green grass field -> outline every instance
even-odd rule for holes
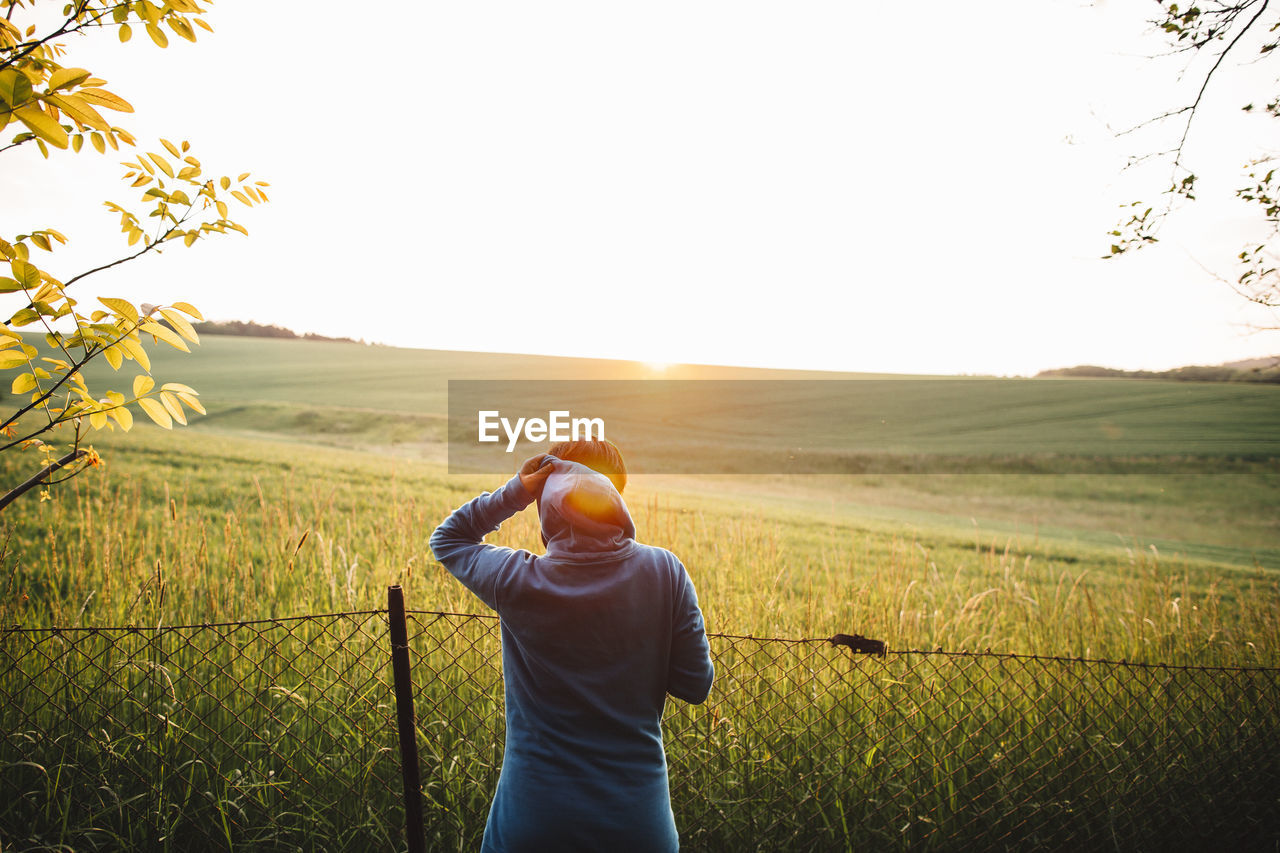
[[[855,632],[886,640],[892,649],[965,649],[1202,665],[1280,665],[1280,464],[1259,449],[1274,435],[1280,388],[1114,381],[1093,405],[1066,379],[1035,384],[1057,398],[1071,389],[1069,423],[1107,420],[1118,402],[1137,401],[1145,411],[1180,413],[1156,431],[1160,441],[1177,442],[1181,433],[1234,424],[1256,444],[1240,451],[1209,441],[1197,452],[1167,454],[1170,444],[1153,446],[1154,459],[1058,457],[1051,469],[1012,453],[1001,472],[837,475],[641,475],[626,490],[640,539],[673,549],[690,568],[711,632],[797,638]],[[425,539],[436,522],[479,490],[500,486],[501,475],[449,475],[442,442],[447,378],[644,378],[647,368],[633,364],[404,350],[311,342],[210,338],[193,354],[155,360],[159,381],[184,381],[198,389],[210,414],[170,433],[140,422],[131,433],[94,435],[107,465],[56,489],[52,501],[41,503],[32,492],[5,512],[3,624],[27,626],[182,625],[380,608],[388,584],[401,583],[413,608],[474,613],[484,608],[432,561]],[[34,749],[9,740],[3,761],[37,763],[44,774],[17,803],[36,802],[21,836],[0,817],[13,838],[89,846],[92,838],[131,838],[144,849],[164,849],[148,829],[120,823],[119,810],[69,816],[54,775],[88,762],[87,757]],[[772,770],[759,743],[747,765],[696,765],[697,742],[675,752],[672,764],[722,780],[755,766],[740,783],[755,801],[702,803],[745,833],[757,801],[827,824],[824,837],[841,836],[840,772],[827,767],[822,795],[790,801],[795,776]],[[928,782],[923,801],[959,833],[965,825],[954,791],[964,773],[987,774],[997,749],[958,724],[937,736],[960,756],[950,796],[947,773]],[[715,693],[706,714],[737,714],[734,732],[773,731],[768,712]],[[964,415],[971,435],[1013,429],[997,400],[971,401]],[[523,513],[492,540],[537,550],[533,513]],[[662,378],[783,378],[784,373],[674,367]],[[859,751],[855,759],[886,779],[917,772],[889,754]],[[920,433],[942,443],[956,410],[945,406],[918,415]],[[395,831],[384,819],[353,817],[367,841]],[[213,801],[227,803],[248,795],[215,773]],[[5,482],[17,482],[35,461],[11,457],[0,462]],[[447,684],[438,695],[420,687],[440,708],[461,702]],[[234,670],[236,651],[228,646],[205,659]],[[682,744],[703,719],[680,711]],[[269,844],[237,840],[245,849],[287,849],[282,836]],[[332,849],[359,849],[345,834],[335,825]],[[1002,393],[1000,384],[955,379],[956,385]],[[465,848],[477,828],[462,819],[457,843]],[[146,760],[165,765],[167,751],[141,746]],[[800,762],[813,744],[800,738],[789,761]],[[904,838],[928,847],[925,823]],[[939,713],[956,713],[943,694],[933,694]],[[448,785],[438,795],[464,810]],[[228,733],[241,718],[227,708]],[[148,743],[122,731],[120,743]]]

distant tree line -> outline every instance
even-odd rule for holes
[[[1241,368],[1229,365],[1213,366],[1186,366],[1164,371],[1132,371],[1089,365],[1085,365],[1041,371],[1036,377],[1076,377],[1150,379],[1208,382],[1244,382],[1280,384],[1280,362],[1267,366]]]
[[[196,331],[201,334],[257,337],[353,343],[365,343],[349,337],[331,337],[309,332],[301,335],[290,329],[281,326],[261,324],[253,321],[212,321],[193,324]]]

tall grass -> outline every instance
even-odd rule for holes
[[[1157,547],[1103,548],[982,531],[948,531],[867,521],[836,506],[796,508],[713,495],[648,491],[641,481],[627,495],[641,539],[679,554],[695,580],[710,630],[795,637],[857,632],[887,640],[892,648],[992,650],[1182,663],[1280,662],[1280,573],[1162,555]],[[386,585],[401,582],[412,606],[470,613],[483,606],[432,561],[426,542],[431,529],[455,507],[503,478],[450,477],[432,463],[267,441],[151,433],[146,444],[116,447],[107,476],[84,475],[46,504],[28,501],[9,514],[2,617],[7,625],[168,625],[380,607]],[[539,551],[536,517],[530,509],[508,522],[491,541]]]

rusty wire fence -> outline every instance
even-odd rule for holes
[[[1276,849],[1280,844],[1280,669],[1165,666],[1035,656],[908,651],[870,657],[820,639],[789,640],[711,634],[718,679],[705,706],[669,703],[665,724],[673,805],[685,850]],[[4,849],[343,850],[402,849],[406,841],[386,610],[185,628],[4,630],[0,648],[0,841]],[[411,611],[408,616],[426,844],[429,850],[476,850],[501,762],[503,727],[500,649],[496,618]]]

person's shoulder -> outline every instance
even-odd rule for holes
[[[683,572],[684,568],[683,564],[676,554],[664,547],[635,542],[636,549],[633,553],[637,555],[641,555],[652,564],[672,571]]]

